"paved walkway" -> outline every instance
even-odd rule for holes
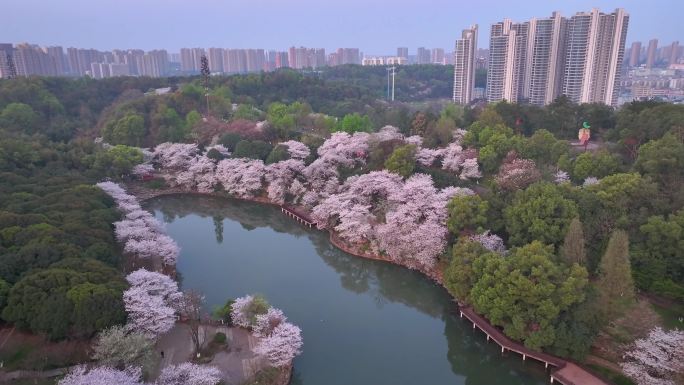
[[[222,332],[227,336],[228,348],[217,352],[207,365],[213,365],[220,369],[223,375],[223,379],[227,385],[239,385],[249,378],[259,370],[267,366],[267,362],[255,354],[253,350],[258,340],[246,329],[216,325],[201,325],[200,330],[200,340],[203,346],[214,338],[215,333]],[[189,361],[194,358],[194,347],[189,332],[189,325],[178,322],[171,330],[160,338],[155,347],[156,354],[160,357],[163,350],[164,355],[161,359],[155,377],[164,367]]]

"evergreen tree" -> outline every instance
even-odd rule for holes
[[[600,277],[597,285],[600,291],[603,308],[609,315],[614,315],[626,304],[630,302],[634,299],[634,286],[629,257],[629,241],[627,233],[622,230],[616,230],[611,236],[606,250],[600,263]]]
[[[580,264],[584,264],[586,257],[585,244],[585,240],[581,221],[577,218],[574,218],[569,225],[560,253],[564,260],[569,264],[577,263]]]

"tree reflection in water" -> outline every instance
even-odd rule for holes
[[[446,340],[446,356],[449,367],[442,369],[457,375],[449,384],[462,384],[477,385],[504,383],[513,385],[534,384],[543,384],[545,379],[543,366],[533,362],[523,363],[519,356],[510,354],[502,358],[499,347],[492,342],[487,343],[485,337],[477,331],[473,332],[469,324],[458,317],[455,305],[445,290],[417,272],[383,262],[367,260],[344,253],[329,242],[327,233],[300,226],[276,207],[237,200],[187,195],[161,197],[148,201],[145,205],[147,209],[160,212],[167,223],[192,215],[212,220],[217,244],[224,241],[224,220],[236,222],[247,231],[266,228],[298,238],[307,237],[324,263],[335,271],[339,277],[341,287],[348,292],[371,297],[378,309],[391,304],[402,304],[444,324],[443,334]],[[295,372],[291,383],[296,385],[309,384],[304,368],[295,366]],[[429,369],[429,364],[417,364],[414,370]],[[369,363],[374,367],[388,364],[383,362]],[[435,338],[434,331],[430,331],[431,338]],[[420,354],[416,351],[407,354]],[[371,331],[374,325],[368,325]],[[221,247],[232,247],[228,244]]]

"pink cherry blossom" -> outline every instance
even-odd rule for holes
[[[243,158],[237,159],[225,159],[219,162],[216,168],[216,176],[217,182],[221,184],[226,192],[242,198],[249,198],[259,195],[263,189],[264,183],[265,168],[263,161]]]
[[[477,158],[469,158],[465,159],[461,165],[462,169],[459,177],[463,180],[470,179],[475,179],[483,177],[481,172],[480,172]]]
[[[162,168],[173,170],[182,170],[187,168],[189,164],[199,151],[196,144],[172,143],[162,143],[155,148],[153,153],[156,160]]]
[[[502,238],[495,234],[491,234],[489,230],[488,230],[483,233],[470,236],[469,238],[474,241],[479,243],[488,250],[500,253],[505,253],[506,249]]]
[[[266,337],[272,334],[272,333],[276,327],[287,320],[287,318],[284,314],[282,310],[270,306],[266,314],[261,314],[256,316],[256,322],[253,328],[253,332],[255,336],[260,337]]]
[[[268,184],[267,192],[269,198],[274,202],[281,204],[285,203],[286,194],[295,179],[294,178],[301,173],[305,166],[301,160],[290,159],[266,166],[265,171],[265,179]]]
[[[636,340],[632,349],[626,352],[624,356],[625,362],[621,363],[623,371],[640,385],[675,385],[677,377],[684,373],[684,331],[678,330],[665,331],[659,327],[655,327],[646,338]]]
[[[108,367],[96,367],[89,370],[85,366],[81,365],[71,369],[66,376],[59,381],[57,385],[143,385],[141,381],[141,368],[128,368],[121,370]]]
[[[218,368],[206,365],[199,365],[187,362],[176,365],[171,365],[164,368],[156,381],[153,385],[215,385],[222,381],[222,373]]]
[[[231,307],[231,317],[233,324],[246,328],[250,328],[252,326],[250,318],[247,313],[247,309],[251,304],[254,299],[253,295],[247,295],[235,299]]]
[[[290,364],[295,357],[301,353],[301,348],[303,344],[300,328],[288,322],[283,322],[274,328],[273,332],[267,337],[260,339],[254,350],[258,354],[263,356],[275,367],[282,367]]]
[[[298,141],[290,140],[279,144],[286,146],[288,148],[288,152],[292,160],[293,159],[303,160],[310,156],[310,148],[303,143]]]
[[[500,188],[512,191],[526,188],[529,185],[541,179],[541,175],[533,160],[525,159],[516,158],[506,161],[500,166],[499,171],[495,179]]]
[[[174,325],[176,320],[175,307],[182,295],[178,290],[177,282],[163,274],[140,269],[129,274],[126,278],[131,287],[124,292],[123,297],[125,309],[128,315],[128,328],[152,338],[156,337],[169,331]]]

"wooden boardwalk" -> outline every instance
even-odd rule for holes
[[[308,227],[311,228],[315,227],[315,225],[311,219],[307,214],[300,211],[293,207],[282,205],[281,208],[281,212],[282,212],[298,221],[299,222]]]
[[[550,375],[550,383],[556,382],[565,385],[610,385],[608,383],[584,369],[573,363],[552,355],[537,351],[532,350],[519,343],[513,341],[492,325],[483,317],[475,312],[471,307],[459,305],[459,311],[461,318],[465,317],[472,323],[473,329],[477,328],[484,332],[488,341],[491,339],[501,347],[502,355],[506,350],[521,354],[523,361],[529,357],[545,364],[545,368],[551,366],[555,368]]]

